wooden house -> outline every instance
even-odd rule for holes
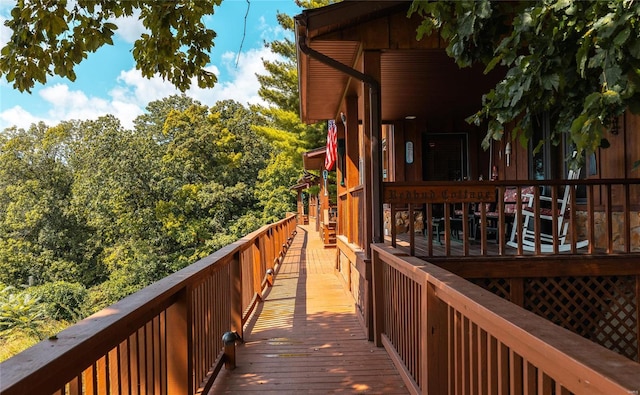
[[[243,391],[282,390],[316,378],[314,391],[367,392],[371,389],[344,372],[344,360],[355,335],[343,323],[353,320],[352,303],[367,339],[384,348],[402,379],[403,387],[393,386],[393,393],[433,394],[637,394],[640,386],[640,183],[631,166],[640,156],[639,118],[628,113],[620,118],[609,148],[589,155],[581,171],[567,168],[563,158],[572,152],[566,144],[544,146],[540,156],[506,138],[485,151],[480,145],[486,131],[464,120],[480,106],[482,94],[501,77],[499,72],[485,76],[480,68],[459,69],[446,54],[442,40],[436,35],[416,41],[417,18],[407,19],[408,1],[345,1],[305,12],[296,17],[301,119],[309,123],[333,119],[337,128],[337,166],[324,182],[324,148],[305,153],[304,164],[319,175],[305,174],[292,189],[298,190],[298,213],[261,228],[26,350],[0,365],[2,394],[158,393],[179,395],[218,393],[214,383],[224,366],[235,368],[237,343],[262,309],[282,266],[283,299],[277,298],[269,315],[286,332],[263,331],[242,350],[255,356],[242,362],[248,370],[237,379]],[[347,291],[337,314],[318,310],[315,301],[292,296],[311,287],[335,295],[322,280],[308,285],[308,262],[320,269],[320,261],[330,264]],[[326,194],[331,179],[337,188],[335,251],[307,249],[307,221],[317,223],[316,231],[324,233],[324,211],[333,208]],[[357,370],[384,381],[370,346],[349,361],[362,360]],[[315,185],[318,192],[306,208],[301,193]],[[301,361],[304,357],[322,370],[318,379]],[[341,358],[338,363],[315,360],[329,355]],[[300,324],[283,317],[284,305]],[[254,371],[264,359],[270,360],[265,371]],[[296,332],[296,340],[271,336]],[[548,133],[541,115],[539,136]],[[264,339],[273,352],[255,346]]]
[[[336,119],[339,140],[346,148],[338,157],[337,178],[346,180],[338,189],[337,267],[360,312],[363,326],[368,329],[372,339],[379,339],[373,301],[378,291],[372,288],[377,245],[393,247],[397,254],[421,257],[554,322],[638,361],[638,295],[640,288],[640,181],[631,167],[640,157],[639,117],[626,113],[610,137],[611,147],[589,155],[581,172],[571,172],[564,159],[572,153],[566,141],[556,146],[547,143],[539,153],[510,140],[510,130],[505,130],[505,138],[486,150],[480,146],[487,130],[464,121],[481,107],[482,96],[502,77],[500,70],[484,75],[482,66],[460,69],[445,51],[444,41],[436,34],[418,41],[415,36],[420,17],[407,18],[409,1],[346,1],[307,11],[296,17],[301,119],[308,123]],[[542,113],[537,137],[544,138],[548,133]],[[603,325],[603,316],[625,324]],[[586,304],[582,298],[599,301]]]

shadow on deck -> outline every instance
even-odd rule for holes
[[[345,292],[334,271],[336,251],[332,249],[325,249],[319,236],[307,226],[299,226],[297,234],[276,276],[274,285],[249,321],[245,330],[245,343],[237,347],[237,369],[222,371],[209,394],[230,393],[370,393],[404,394],[409,393],[386,351],[369,342],[356,316],[353,298]]]

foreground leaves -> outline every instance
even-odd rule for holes
[[[485,0],[479,1],[434,2],[414,1],[410,12],[422,15],[424,19],[418,31],[418,38],[439,30],[448,43],[447,51],[462,67],[477,62],[484,62],[487,72],[497,67],[504,68],[505,76],[484,98],[482,108],[468,119],[471,123],[488,125],[488,132],[482,144],[487,148],[492,139],[500,140],[508,123],[515,125],[514,132],[524,144],[531,139],[533,119],[544,111],[551,114],[552,141],[558,143],[566,135],[579,151],[589,151],[608,146],[607,135],[613,123],[626,109],[640,114],[640,5],[635,1],[595,1],[547,0],[535,2],[495,2]]]
[[[206,69],[210,59],[209,53],[214,44],[215,32],[205,27],[203,17],[214,14],[214,7],[220,4],[221,0],[181,1],[154,1],[130,0],[121,2],[106,0],[77,1],[19,0],[11,12],[11,17],[4,24],[12,30],[11,37],[1,51],[0,72],[15,89],[30,92],[36,82],[44,84],[50,76],[56,75],[67,78],[72,82],[76,79],[75,67],[103,45],[113,45],[113,36],[123,18],[138,17],[146,30],[134,44],[132,54],[137,67],[147,79],[159,75],[184,92],[190,87],[193,79],[200,88],[212,87],[217,82],[215,75]]]

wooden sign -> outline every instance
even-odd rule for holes
[[[462,202],[471,203],[496,202],[496,187],[491,185],[483,186],[467,186],[463,185],[457,186],[406,186],[408,185],[396,186],[386,184],[383,191],[384,195],[384,203],[397,204],[405,204],[409,203],[413,204],[432,203],[458,203]]]

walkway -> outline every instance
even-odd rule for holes
[[[210,394],[234,393],[249,394],[321,394],[342,393],[365,394],[408,394],[407,389],[383,348],[378,348],[368,341],[355,314],[353,300],[345,291],[341,283],[334,273],[336,250],[324,248],[318,234],[307,226],[299,226],[297,234],[275,279],[275,283],[251,320],[245,333],[245,344],[237,346],[237,368],[232,371],[222,371]]]

